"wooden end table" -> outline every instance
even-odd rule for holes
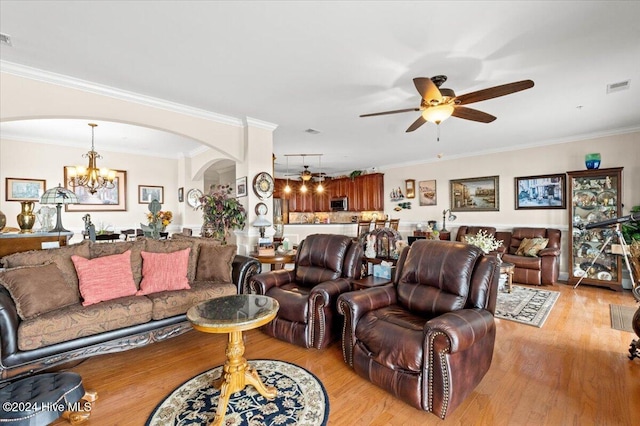
[[[503,261],[500,265],[500,274],[506,274],[507,276],[507,284],[508,292],[511,293],[512,289],[512,282],[515,266],[515,264],[509,262],[505,262]]]
[[[212,383],[220,392],[220,397],[212,426],[220,426],[224,424],[224,418],[230,397],[233,393],[243,390],[247,385],[251,385],[263,396],[268,399],[276,398],[277,392],[275,387],[265,385],[256,372],[247,362],[243,356],[245,348],[242,337],[242,331],[253,329],[268,323],[276,316],[279,306],[276,300],[267,296],[243,294],[216,298],[199,303],[188,310],[186,316],[196,330],[208,333],[229,333],[229,340],[225,352],[227,359],[223,368],[223,374]]]
[[[369,288],[376,287],[388,284],[392,282],[392,280],[387,278],[378,277],[372,276],[374,275],[370,275],[359,279],[350,280],[353,290],[361,290]]]
[[[282,269],[286,263],[294,263],[296,256],[296,252],[292,252],[288,253],[280,254],[277,253],[273,255],[260,255],[254,252],[248,255],[252,257],[258,259],[259,262],[265,264],[271,264],[271,270],[275,270]]]

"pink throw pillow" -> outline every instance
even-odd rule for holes
[[[135,295],[137,289],[133,277],[131,266],[131,251],[129,250],[121,254],[106,256],[90,259],[75,255],[70,256],[73,262],[79,279],[79,289],[83,299],[82,305],[85,306],[122,297]]]
[[[139,290],[135,295],[145,295],[158,292],[175,290],[190,289],[187,276],[189,257],[191,249],[188,248],[183,250],[167,253],[154,253],[142,251],[141,253],[143,261],[142,266],[142,279]]]

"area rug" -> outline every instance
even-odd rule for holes
[[[633,317],[638,308],[637,306],[633,307],[618,305],[610,304],[611,327],[618,330],[625,331],[633,333],[632,322]]]
[[[556,301],[561,293],[556,291],[529,288],[514,285],[511,293],[499,291],[497,299],[496,311],[495,315],[496,317],[521,323],[537,327],[542,327]]]
[[[249,360],[249,364],[254,367],[266,385],[276,386],[278,393],[275,399],[269,400],[260,395],[252,386],[247,386],[244,390],[231,395],[225,418],[225,425],[241,426],[302,425],[310,426],[327,424],[329,409],[329,401],[325,388],[315,375],[303,368],[283,361],[267,360]],[[147,421],[147,426],[186,425],[208,425],[214,418],[220,392],[212,386],[212,382],[222,374],[222,366],[218,366],[187,381],[173,391],[157,406]]]

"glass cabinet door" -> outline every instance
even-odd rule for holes
[[[608,287],[617,290],[621,290],[622,273],[620,256],[611,253],[611,244],[619,244],[615,225],[605,226],[585,230],[586,225],[601,222],[621,216],[621,190],[622,168],[603,169],[568,172],[569,194],[571,205],[569,209],[569,226],[571,238],[569,242],[569,284],[575,284],[583,277],[581,284],[588,284]]]

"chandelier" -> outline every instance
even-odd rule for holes
[[[88,124],[92,129],[91,150],[82,156],[88,159],[88,167],[81,166],[67,167],[68,184],[73,187],[85,187],[89,193],[94,194],[101,188],[110,189],[115,187],[114,181],[116,177],[116,171],[105,168],[98,169],[96,163],[96,159],[103,158],[94,150],[94,130],[97,124],[93,123]]]

